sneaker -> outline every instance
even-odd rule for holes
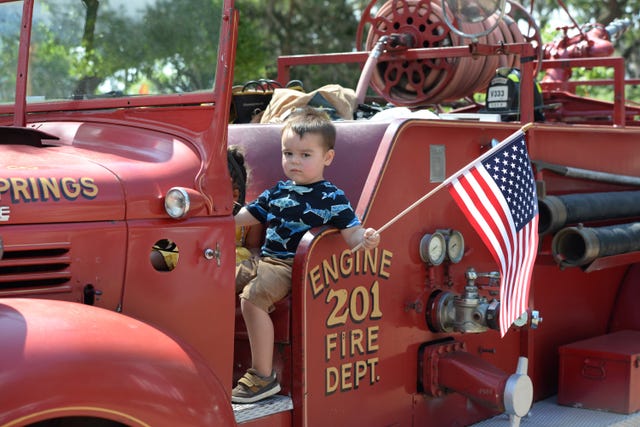
[[[249,368],[243,377],[238,380],[238,384],[232,391],[232,403],[251,403],[256,402],[278,393],[281,389],[274,371],[269,377],[259,376],[253,368]]]

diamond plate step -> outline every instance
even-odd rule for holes
[[[522,418],[520,423],[520,427],[620,427],[636,427],[640,426],[640,411],[629,415],[563,406],[557,404],[557,397],[555,396],[549,398],[535,403],[531,409],[528,415]],[[473,427],[509,427],[509,421],[508,416],[503,414],[487,420],[474,424]]]
[[[246,404],[232,404],[235,417],[237,423],[241,423],[285,411],[294,409],[291,397],[282,395],[275,395],[259,402]]]

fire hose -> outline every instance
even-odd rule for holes
[[[559,264],[565,266],[581,266],[589,264],[598,258],[626,253],[640,250],[640,221],[635,223],[623,224],[594,228],[586,227],[570,227],[560,230],[554,237],[552,243],[552,251],[555,261]]]

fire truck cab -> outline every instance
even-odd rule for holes
[[[603,26],[550,46],[516,28],[520,17],[536,30],[535,20],[517,3],[499,7],[443,10],[443,2],[424,0],[372,2],[362,13],[357,52],[279,57],[277,81],[284,86],[299,65],[359,63],[362,71],[352,102],[354,119],[336,121],[336,157],[325,176],[344,190],[364,226],[385,230],[375,250],[352,251],[333,227],[307,231],[294,258],[292,291],[271,314],[275,328],[274,366],[283,391],[257,404],[230,404],[231,387],[251,364],[251,353],[234,286],[235,235],[227,146],[242,146],[251,172],[244,192],[247,202],[283,178],[280,163],[280,123],[230,123],[239,14],[234,1],[97,0],[1,1],[0,6],[0,63],[4,65],[0,89],[0,427],[233,426],[499,426],[586,425],[603,426],[639,422],[640,318],[636,309],[640,288],[639,108],[625,101],[625,82],[623,59],[613,56],[613,40],[629,23]],[[519,132],[524,135],[537,195],[537,235],[525,310],[500,334],[502,268],[484,238],[449,192],[446,180]],[[566,68],[597,65],[614,69],[615,100],[607,102],[576,96]],[[373,98],[386,101],[377,116],[354,114]],[[471,102],[441,111],[442,104],[485,92],[486,103]],[[151,261],[159,249],[173,252],[171,268],[159,268]]]

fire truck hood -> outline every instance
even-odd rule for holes
[[[56,136],[51,140],[29,139],[29,130],[11,140],[1,142],[7,145],[0,160],[0,225],[108,221],[143,218],[166,217],[163,206],[164,192],[173,185],[190,185],[200,166],[199,157],[186,143],[163,133],[123,126],[86,123],[49,123],[40,124],[38,134]]]
[[[0,224],[54,223],[115,220],[122,220],[125,215],[125,207],[123,189],[116,176],[101,165],[80,157],[70,155],[53,147],[16,146],[4,152],[0,167]]]

